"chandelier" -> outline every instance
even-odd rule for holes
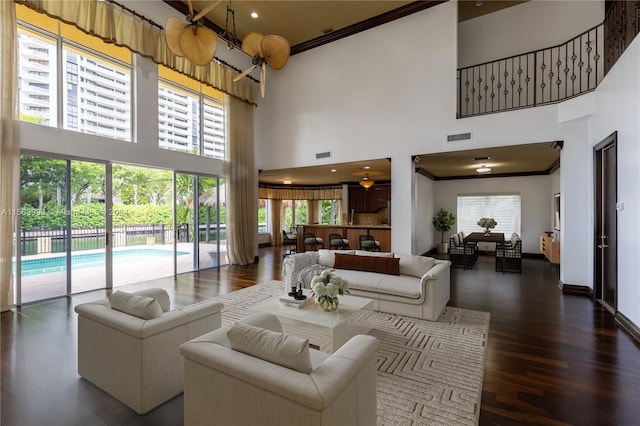
[[[368,174],[358,183],[367,190],[373,186],[375,182],[374,181],[369,179]]]

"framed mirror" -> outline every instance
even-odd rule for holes
[[[560,230],[560,193],[555,193],[554,196],[554,229],[558,231]]]

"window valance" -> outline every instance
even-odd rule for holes
[[[222,92],[246,102],[255,105],[255,86],[247,78],[233,83],[236,71],[214,60],[206,66],[196,66],[184,58],[178,57],[168,50],[161,26],[147,19],[134,14],[109,1],[93,0],[15,0],[16,2],[72,25],[107,42],[128,48],[132,51],[200,81],[213,87]]]
[[[298,200],[327,200],[342,199],[343,191],[341,186],[316,188],[276,187],[260,186],[258,195],[260,199]]]

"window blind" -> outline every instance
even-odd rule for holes
[[[521,198],[520,194],[502,194],[498,195],[482,194],[476,194],[472,195],[459,195],[457,198],[457,232],[463,231],[467,236],[470,232],[479,232],[484,230],[477,223],[480,218],[485,217],[489,217],[497,220],[497,226],[492,230],[496,232],[503,232],[506,238],[510,237],[512,233],[516,233],[521,236]]]

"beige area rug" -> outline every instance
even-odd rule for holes
[[[365,314],[375,324],[370,334],[379,339],[378,362],[378,425],[478,425],[489,320],[489,313],[451,307],[447,307],[436,323],[393,314],[375,313]],[[282,282],[271,281],[215,298],[225,304],[222,314],[223,325],[227,325],[248,315],[250,306],[282,292]]]

